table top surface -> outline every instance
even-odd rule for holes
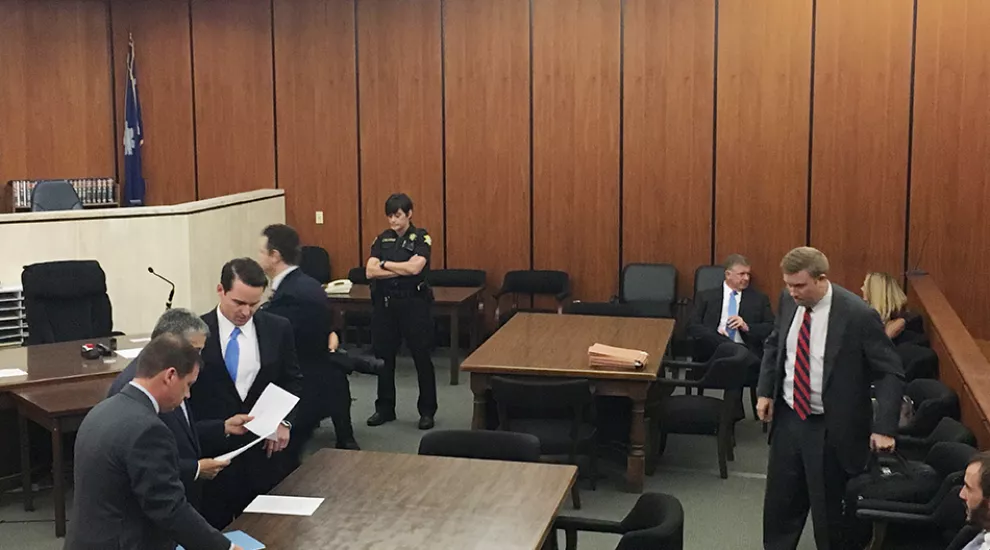
[[[484,286],[474,287],[455,287],[433,286],[432,288],[434,295],[434,303],[442,305],[460,304],[468,300],[472,299],[484,290]],[[371,295],[369,285],[359,284],[354,284],[348,294],[328,294],[328,298],[332,301],[349,302],[371,302]]]
[[[461,363],[461,370],[468,372],[574,377],[601,379],[642,380],[656,380],[664,352],[674,327],[674,320],[668,319],[527,313],[518,313]],[[649,353],[649,361],[642,370],[619,370],[592,368],[588,366],[588,348],[596,343],[645,351]]]
[[[532,463],[521,463],[358,451],[323,449],[312,456],[270,493],[275,495],[321,497],[327,498],[311,517],[250,514],[242,514],[228,530],[242,530],[272,549],[333,548],[338,550],[359,549],[413,549],[428,548],[432,550],[493,549],[539,549],[560,506],[568,494],[577,472],[575,466]]]
[[[19,369],[27,372],[26,375],[0,377],[0,392],[42,384],[70,380],[105,377],[111,377],[123,369],[130,363],[130,359],[115,355],[92,360],[84,359],[80,353],[81,346],[86,343],[108,343],[108,337],[85,340],[11,348],[0,350],[0,369]],[[118,349],[141,348],[147,343],[139,341],[148,335],[126,335],[117,337]],[[140,342],[132,342],[134,338]]]
[[[109,376],[100,378],[74,381],[20,388],[12,391],[15,401],[32,407],[52,417],[79,415],[86,413],[105,398],[113,381]]]

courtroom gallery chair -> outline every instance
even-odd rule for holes
[[[943,417],[929,435],[922,437],[904,435],[896,436],[896,449],[907,460],[922,460],[934,445],[941,442],[953,442],[965,444],[976,447],[977,441],[972,431],[957,420],[949,417]]]
[[[441,269],[428,271],[426,278],[427,283],[432,287],[485,287],[487,274],[484,270],[470,269]],[[473,318],[465,315],[460,318],[460,345],[467,347],[470,340],[472,323],[478,323],[479,329],[483,326],[483,303],[481,307],[473,312]],[[446,316],[439,316],[435,319],[436,333],[435,341],[437,346],[451,346],[450,318]]]
[[[32,345],[114,336],[111,303],[107,294],[106,277],[99,263],[95,260],[43,262],[25,266],[21,275],[29,334],[27,344]]]
[[[912,343],[903,343],[895,346],[895,349],[901,359],[904,370],[905,380],[909,382],[921,378],[926,378],[937,379],[939,372],[939,359],[937,353],[929,347]]]
[[[499,430],[531,434],[540,440],[541,455],[548,456],[566,457],[568,463],[578,465],[577,456],[589,457],[591,488],[595,489],[597,485],[598,469],[597,459],[598,441],[594,403],[590,382],[586,379],[553,379],[538,377],[516,377],[494,376],[491,380],[492,395],[497,407],[499,422]],[[572,500],[575,508],[580,509],[580,497],[576,482],[572,489]]]
[[[537,307],[519,308],[519,297],[528,295],[534,302],[537,296],[545,296],[552,297],[556,302],[556,312],[560,313],[566,301],[571,296],[571,291],[569,275],[565,272],[552,270],[519,270],[507,272],[499,289],[493,296],[496,306],[494,315],[497,326],[503,325],[517,312],[528,312],[547,311]],[[501,306],[501,301],[504,296],[511,297],[511,308],[505,311]]]
[[[31,193],[31,212],[59,211],[64,210],[82,210],[83,206],[77,192],[67,180],[40,181]]]
[[[717,453],[721,479],[727,479],[727,461],[734,461],[734,424],[739,417],[737,413],[741,403],[742,388],[746,380],[751,355],[744,347],[731,344],[724,344],[719,346],[706,364],[666,360],[662,364],[665,372],[684,369],[703,371],[696,379],[657,378],[657,388],[689,388],[723,390],[722,397],[702,395],[661,395],[656,399],[650,399],[647,404],[647,413],[649,420],[649,443],[647,451],[647,473],[655,472],[657,456],[662,455],[666,447],[668,434],[713,435],[717,440]]]
[[[342,344],[349,340],[348,336],[348,332],[352,330],[355,336],[356,345],[360,346],[362,342],[361,334],[367,334],[369,344],[371,340],[370,331],[372,313],[370,308],[366,311],[349,311],[344,314],[343,319],[344,324],[339,335]],[[365,267],[359,266],[349,270],[347,279],[356,285],[369,285],[369,280],[367,279]]]
[[[621,272],[619,292],[613,299],[619,303],[632,305],[642,316],[664,318],[674,318],[674,307],[676,300],[676,288],[677,272],[675,267],[671,264],[659,264],[636,263],[626,265]]]
[[[303,246],[301,249],[301,255],[299,264],[299,268],[306,274],[318,281],[321,285],[325,285],[331,282],[331,262],[329,254],[324,248],[317,246]]]
[[[557,550],[558,546],[556,531],[563,531],[565,535],[565,550],[577,550],[578,532],[594,532],[622,535],[615,550],[683,550],[684,511],[680,501],[671,495],[659,493],[643,493],[630,512],[620,521],[612,521],[581,517],[559,516],[554,522],[548,547],[553,550]]]
[[[517,462],[539,462],[541,457],[540,440],[533,434],[488,430],[436,430],[428,433],[420,440],[419,455],[455,457],[460,458],[497,460]]]
[[[948,417],[958,420],[960,416],[960,409],[958,396],[954,391],[944,384],[936,380],[926,379],[916,379],[906,385],[904,393],[913,403],[913,414],[906,424],[899,426],[898,435],[903,436],[926,437],[933,431],[942,418]]]

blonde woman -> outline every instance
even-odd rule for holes
[[[907,300],[906,296],[895,279],[891,275],[881,272],[871,272],[866,276],[861,290],[863,298],[872,308],[878,312],[884,325],[887,336],[893,340],[899,336],[905,330],[907,309],[906,311]]]

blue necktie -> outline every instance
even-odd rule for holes
[[[737,297],[737,291],[732,291],[730,294],[728,306],[727,311],[727,318],[737,315],[738,308]],[[730,340],[735,341],[737,330],[726,327],[727,329],[727,334]]]
[[[225,362],[227,370],[232,380],[236,386],[239,358],[239,344],[237,338],[241,334],[241,330],[239,327],[235,327],[231,334],[226,347],[225,356]]]

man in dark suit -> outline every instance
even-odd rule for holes
[[[177,466],[178,457],[174,437],[159,417],[159,413],[173,410],[183,402],[200,372],[200,354],[187,342],[173,335],[165,335],[152,340],[145,349],[134,380],[127,384],[120,393],[98,404],[83,420],[77,435],[74,457],[75,484],[72,516],[64,548],[68,550],[102,550],[110,548],[153,550],[173,550],[177,542],[188,549],[221,550],[235,547],[218,531],[209,525],[185,498]]]
[[[298,359],[305,382],[288,451],[289,456],[298,464],[303,448],[323,418],[329,415],[334,425],[337,448],[358,450],[350,414],[351,396],[347,375],[333,360],[329,350],[332,321],[332,314],[326,294],[319,282],[298,268],[301,252],[299,235],[292,227],[282,224],[267,226],[262,233],[258,261],[272,281],[273,294],[262,310],[288,319],[292,325]]]
[[[225,420],[199,420],[192,417],[184,399],[176,409],[159,414],[161,419],[172,432],[177,444],[180,478],[184,486],[187,499],[197,510],[201,510],[202,482],[212,480],[229,462],[201,457],[221,455],[226,445],[225,437],[229,435],[243,435],[248,431],[242,426],[253,418],[243,414],[235,415]],[[151,334],[152,340],[165,333],[181,337],[198,351],[202,351],[210,331],[204,321],[189,310],[177,308],[168,310],[159,318]],[[115,378],[108,393],[108,397],[115,395],[124,389],[134,379],[143,356],[143,351]]]
[[[237,414],[249,413],[266,387],[271,383],[296,396],[301,395],[301,380],[291,325],[284,318],[257,310],[268,282],[260,265],[249,257],[229,261],[223,266],[218,287],[219,303],[217,308],[202,316],[211,333],[202,352],[204,365],[198,383],[192,390],[190,402],[193,415],[201,420],[222,420]],[[264,441],[264,446],[255,446],[238,457],[211,482],[203,487],[203,508],[205,517],[217,528],[225,527],[258,495],[269,491],[287,470],[286,459],[280,452],[288,445],[294,415],[293,411],[277,429],[277,440]],[[254,439],[254,435],[228,437],[226,451],[241,447]]]
[[[818,249],[801,246],[788,253],[780,263],[787,290],[782,294],[775,331],[767,338],[759,381],[757,410],[762,421],[773,421],[764,508],[764,548],[772,550],[796,549],[810,507],[814,525],[815,539],[819,550],[849,548],[850,541],[845,540],[842,503],[848,478],[865,470],[871,451],[893,451],[904,385],[901,362],[876,313],[861,298],[827,280],[828,260]],[[871,402],[871,382],[878,405],[875,419]]]
[[[746,346],[758,358],[762,356],[763,342],[773,329],[774,319],[769,297],[754,288],[750,288],[751,268],[747,258],[738,254],[731,254],[725,261],[725,282],[718,288],[702,291],[697,294],[687,332],[697,343],[695,360],[706,361],[721,344],[731,342]]]

